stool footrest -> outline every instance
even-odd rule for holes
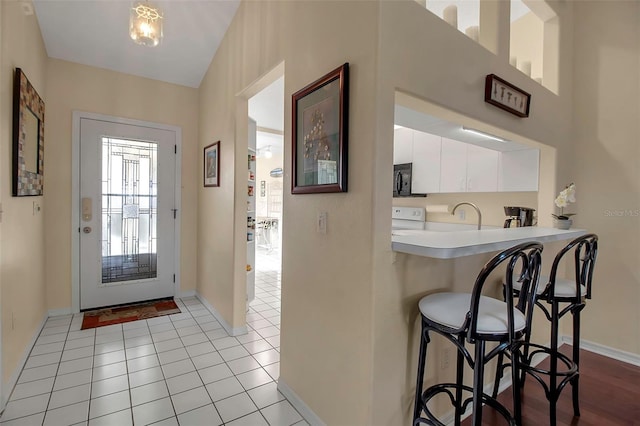
[[[448,396],[454,408],[459,407],[461,415],[472,402],[472,395],[461,401],[456,401],[455,393],[460,389],[473,394],[473,388],[469,386],[452,383],[441,383],[432,386],[424,391],[420,402],[422,409],[428,418],[419,418],[414,421],[413,426],[421,424],[426,424],[436,426],[446,426],[429,410],[428,405],[429,401],[437,395],[444,393]],[[488,394],[482,393],[482,402],[495,410],[506,419],[509,425],[516,426],[516,422],[509,411],[499,402]]]
[[[556,384],[555,389],[551,389],[543,379],[543,375],[549,377],[554,373],[552,371],[531,365],[532,358],[539,354],[545,354],[551,357],[555,356],[551,348],[542,345],[531,343],[525,343],[520,346],[522,354],[522,349],[532,349],[520,365],[521,370],[532,377],[541,384],[548,399],[552,399],[557,400],[563,388],[575,378],[579,375],[578,366],[567,356],[557,351],[555,353],[559,366],[563,366],[563,370],[556,371],[555,375],[560,381]]]

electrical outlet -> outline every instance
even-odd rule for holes
[[[441,354],[441,370],[445,370],[449,368],[452,348],[443,348]]]
[[[466,211],[464,209],[460,209],[458,212],[458,218],[463,221],[466,219]]]

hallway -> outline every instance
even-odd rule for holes
[[[2,425],[136,425],[263,425],[282,426],[307,424],[278,390],[276,381],[279,375],[280,317],[280,287],[279,256],[261,256],[259,250],[256,280],[256,298],[247,315],[248,334],[232,338],[197,298],[175,300],[182,312],[177,314],[94,329],[81,330],[82,314],[49,318],[34,347],[0,421]]]

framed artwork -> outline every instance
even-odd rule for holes
[[[220,157],[219,153],[220,145],[220,140],[204,148],[204,187],[218,187],[220,183],[219,175],[220,171]]]
[[[12,174],[13,178],[12,187],[13,196],[39,196],[43,194],[44,146],[44,122],[45,104],[20,68],[16,68],[14,78],[13,117],[13,157]]]
[[[292,95],[292,194],[347,192],[348,141],[349,64],[346,63]]]
[[[493,74],[486,75],[485,88],[485,101],[491,104],[520,117],[528,117],[530,109],[531,95],[497,76]]]

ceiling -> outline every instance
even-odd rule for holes
[[[249,116],[257,122],[257,126],[281,132],[284,130],[284,76],[282,76],[250,99],[248,103]]]
[[[258,130],[256,146],[259,157],[267,146],[274,155],[282,155],[283,151],[284,109],[284,76],[278,79],[248,100],[248,113],[251,118],[255,120],[259,129],[269,130],[265,132]]]
[[[237,10],[240,0],[175,0],[153,1],[153,5],[160,6],[164,15],[164,37],[160,45],[152,48],[135,44],[129,37],[129,13],[132,3],[127,0],[33,0],[34,8],[49,57],[196,88],[199,86],[223,37]]]

